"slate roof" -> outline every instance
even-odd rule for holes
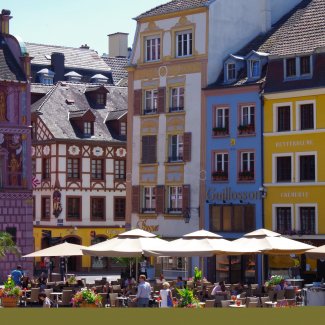
[[[25,82],[26,82],[26,78],[23,71],[13,55],[10,50],[6,42],[5,38],[3,38],[0,34],[0,80],[16,81]]]
[[[33,57],[32,64],[43,65],[51,65],[51,53],[56,52],[63,53],[65,57],[65,67],[70,68],[105,71],[109,72],[110,71],[108,67],[102,59],[97,53],[97,52],[91,49],[79,48],[51,45],[40,44],[25,42],[28,54]]]
[[[205,7],[212,1],[210,0],[174,0],[165,4],[158,6],[143,13],[136,17],[135,20],[139,20],[139,19],[147,17],[160,15],[165,14],[192,9],[198,8],[201,7]]]
[[[80,83],[58,82],[46,95],[32,105],[31,109],[33,113],[37,112],[41,113],[39,116],[43,121],[56,139],[81,139],[84,141],[114,141],[119,142],[119,139],[113,137],[105,123],[105,119],[110,111],[116,111],[124,110],[127,106],[127,88],[112,86],[104,86],[108,89],[106,108],[92,108],[89,103],[85,94],[85,89],[90,84]],[[89,138],[83,136],[83,135],[68,118],[69,113],[78,117],[83,116],[89,110],[92,112],[96,119],[94,127],[94,135]],[[33,83],[32,88],[32,92],[35,85]]]
[[[115,120],[119,120],[121,118],[126,114],[127,114],[127,109],[123,109],[125,110],[120,110],[112,111],[108,112],[105,122]]]
[[[295,53],[303,54],[312,52],[314,49],[325,46],[325,0],[304,0],[275,24],[269,32],[263,35],[258,36],[238,52],[237,55],[245,55],[254,49],[255,51],[264,52],[274,55],[278,55],[283,56]]]
[[[35,83],[36,84],[31,84],[32,93],[41,94],[45,94],[49,92],[53,87],[53,85],[47,85]]]
[[[126,67],[128,63],[128,59],[125,57],[102,57],[103,59],[106,63],[111,69],[113,77],[113,81],[115,85],[118,85],[120,81],[124,78],[127,78],[128,74],[125,68]]]

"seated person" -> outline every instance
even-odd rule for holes
[[[285,281],[284,279],[281,279],[280,283],[278,284],[274,287],[274,291],[279,291],[284,289],[284,285]]]
[[[213,289],[211,293],[212,296],[214,296],[218,294],[218,293],[222,293],[225,292],[225,288],[226,290],[225,286],[224,281],[220,281]]]
[[[126,287],[127,287],[131,285],[135,285],[135,279],[130,276],[125,280],[124,285]]]
[[[166,283],[166,281],[163,274],[160,274],[159,278],[157,280],[156,278],[156,283],[159,284],[163,284],[165,281]]]
[[[41,304],[42,302],[43,308],[51,308],[51,300],[47,297],[45,293],[40,293],[38,297],[40,302]]]
[[[284,289],[294,289],[294,288],[291,283],[290,281],[285,281],[284,284]]]
[[[46,287],[47,280],[47,276],[46,276],[45,272],[42,272],[40,276],[37,281],[38,286],[39,284],[40,290],[40,291],[44,291],[44,290]]]
[[[183,281],[181,276],[178,276],[177,279],[175,286],[175,287],[179,289],[183,289],[184,287],[184,281]]]

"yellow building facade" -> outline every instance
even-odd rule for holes
[[[325,104],[325,88],[314,88],[314,89],[267,94],[264,97],[264,185],[267,191],[264,208],[265,227],[284,234],[293,239],[300,240],[316,246],[323,245],[325,238],[325,202],[324,198],[325,188],[325,169],[321,167],[325,165],[325,153],[324,149],[325,137],[325,115],[323,111]],[[293,259],[272,257],[270,261],[270,267],[279,269],[293,266]],[[317,261],[301,257],[302,271],[306,274],[315,274]]]

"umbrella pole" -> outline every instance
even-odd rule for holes
[[[138,259],[136,256],[136,280],[138,283],[138,270],[139,272],[138,267]]]

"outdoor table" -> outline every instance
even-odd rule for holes
[[[266,301],[265,304],[270,307],[276,307],[277,303],[278,302]]]
[[[115,298],[119,301],[119,306],[122,307],[126,307],[126,302],[128,301],[128,297],[121,297],[123,296]]]
[[[54,297],[55,297],[54,300],[55,305],[56,303],[56,308],[58,308],[58,297],[62,295],[64,293],[60,292],[53,292],[49,294]]]
[[[302,282],[304,282],[304,279],[286,279],[285,281],[291,282],[293,285],[298,285],[301,289],[302,287]]]

